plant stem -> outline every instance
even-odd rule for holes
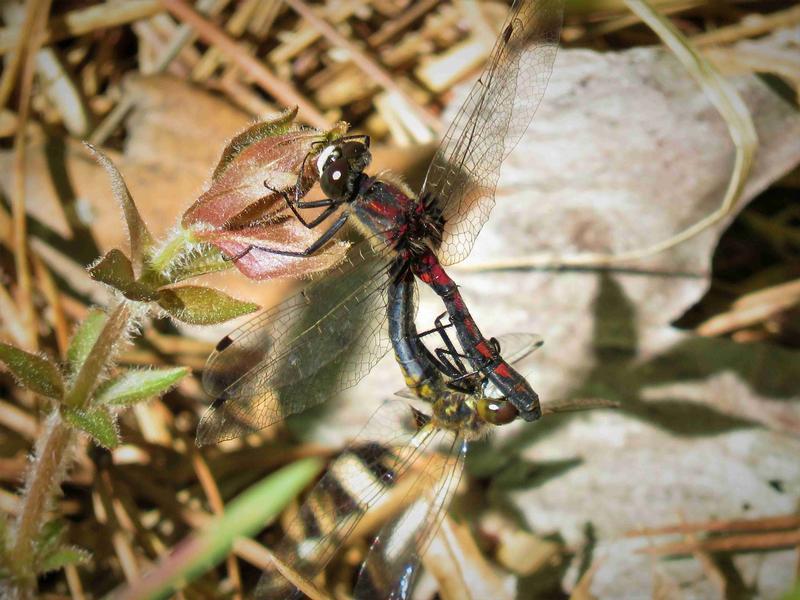
[[[21,598],[34,597],[36,588],[35,542],[43,526],[50,501],[56,494],[72,455],[73,430],[63,421],[59,410],[54,410],[48,419],[44,432],[36,446],[30,469],[27,474],[15,535],[14,547],[11,554],[11,561],[16,577],[16,596]],[[134,313],[127,302],[121,302],[111,313],[64,399],[63,405],[77,408],[86,407],[100,378],[111,362],[130,325]]]
[[[31,597],[35,594],[36,572],[33,565],[34,555],[34,541],[41,530],[49,503],[54,496],[54,489],[58,487],[65,471],[64,467],[71,453],[69,449],[73,434],[72,430],[63,422],[57,410],[48,419],[45,429],[36,446],[35,455],[28,472],[15,534],[15,544],[11,554],[11,560],[19,587],[17,591],[22,598]]]
[[[129,326],[131,318],[131,310],[127,302],[122,302],[113,310],[92,349],[84,362],[64,400],[64,405],[75,408],[80,408],[86,405],[102,373],[107,367],[119,345],[120,340],[124,339],[125,333]]]
[[[149,268],[163,277],[171,262],[184,252],[187,244],[189,235],[187,231],[181,228],[170,234],[167,240],[149,260]]]

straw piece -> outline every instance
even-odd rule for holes
[[[50,21],[47,29],[44,33],[43,43],[47,44],[70,37],[80,36],[95,30],[120,25],[148,17],[163,10],[158,0],[126,0],[122,2],[107,2],[95,5],[88,8],[74,10],[54,18]],[[15,47],[20,38],[20,30],[14,27],[0,29],[0,56]]]
[[[199,37],[209,44],[215,45],[252,79],[284,105],[289,106],[297,105],[299,109],[298,116],[303,120],[320,129],[328,129],[330,125],[323,115],[289,83],[278,78],[274,75],[244,47],[232,40],[225,32],[198,13],[182,0],[162,0],[163,5],[179,20],[193,27],[197,32]]]

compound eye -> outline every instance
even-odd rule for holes
[[[494,425],[504,425],[510,423],[515,420],[518,415],[518,411],[511,403],[504,399],[482,398],[478,402],[477,408],[479,415],[487,422]]]
[[[355,141],[350,141],[343,144],[341,148],[341,155],[349,159],[357,159],[365,153],[366,149],[365,145],[361,142]]]
[[[324,193],[325,193],[331,198],[341,198],[346,195],[348,180],[349,164],[346,158],[338,157],[324,167],[320,180],[320,184]]]
[[[341,156],[341,151],[338,146],[330,145],[325,148],[320,154],[317,160],[317,169],[319,174],[322,175],[329,163],[337,159]]]

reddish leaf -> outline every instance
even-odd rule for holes
[[[284,111],[273,118],[254,124],[235,136],[227,145],[212,176],[212,180],[216,180],[238,155],[249,146],[266,138],[289,132],[294,128],[293,123],[298,111],[297,105]]]
[[[286,207],[282,195],[268,191],[265,182],[272,188],[283,190],[292,189],[300,176],[301,191],[304,195],[315,183],[317,176],[314,157],[321,147],[313,142],[323,142],[342,135],[346,128],[343,124],[335,126],[330,132],[299,128],[293,124],[285,133],[276,133],[289,125],[261,124],[252,127],[235,138],[226,150],[209,188],[184,214],[182,222],[184,227],[197,229],[197,226],[225,227],[234,222],[239,226],[252,220],[268,218]]]
[[[299,224],[294,217],[285,217],[274,222],[236,229],[219,229],[196,234],[198,239],[213,244],[230,257],[241,256],[233,264],[248,278],[260,280],[276,277],[295,276],[305,276],[330,269],[344,259],[349,243],[337,240],[331,241],[322,249],[308,257],[290,257],[260,250],[254,246],[298,252],[308,247],[321,235],[318,231],[308,229]],[[243,255],[248,248],[252,249]]]

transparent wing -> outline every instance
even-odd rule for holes
[[[224,338],[209,358],[203,376],[203,384],[207,392],[217,398],[202,418],[198,427],[197,440],[200,445],[237,437],[273,424],[290,415],[319,404],[339,391],[355,385],[388,350],[389,342],[385,329],[387,275],[393,260],[388,250],[374,251],[367,242],[361,242],[349,253],[347,263],[309,285],[299,293],[251,320]]]
[[[292,570],[294,576],[310,581],[322,571],[367,512],[407,497],[406,490],[417,487],[417,480],[424,476],[439,459],[427,450],[437,444],[447,434],[443,430],[425,429],[420,430],[408,405],[394,401],[383,403],[359,435],[334,462],[325,475],[312,490],[296,516],[286,529],[286,535],[271,551],[278,560]],[[264,571],[254,596],[264,599],[292,598],[294,586],[280,574],[277,567]]]
[[[468,255],[480,230],[494,205],[495,190],[502,162],[516,145],[530,122],[543,96],[551,73],[559,38],[563,11],[563,0],[515,0],[501,35],[496,42],[485,69],[450,126],[429,168],[419,196],[433,199],[434,209],[441,213],[445,221],[443,242],[437,253],[445,266],[461,261]]]
[[[499,344],[502,355],[509,364],[513,364],[521,361],[533,352],[542,346],[544,342],[540,335],[532,333],[511,333],[501,335],[496,338]]]
[[[428,462],[425,469],[416,480],[408,493],[408,508],[396,519],[384,526],[374,541],[363,565],[353,594],[356,599],[380,599],[404,600],[410,597],[421,558],[438,529],[462,475],[467,443],[464,438],[451,432],[440,431],[440,435],[447,444],[444,453],[435,461]]]

